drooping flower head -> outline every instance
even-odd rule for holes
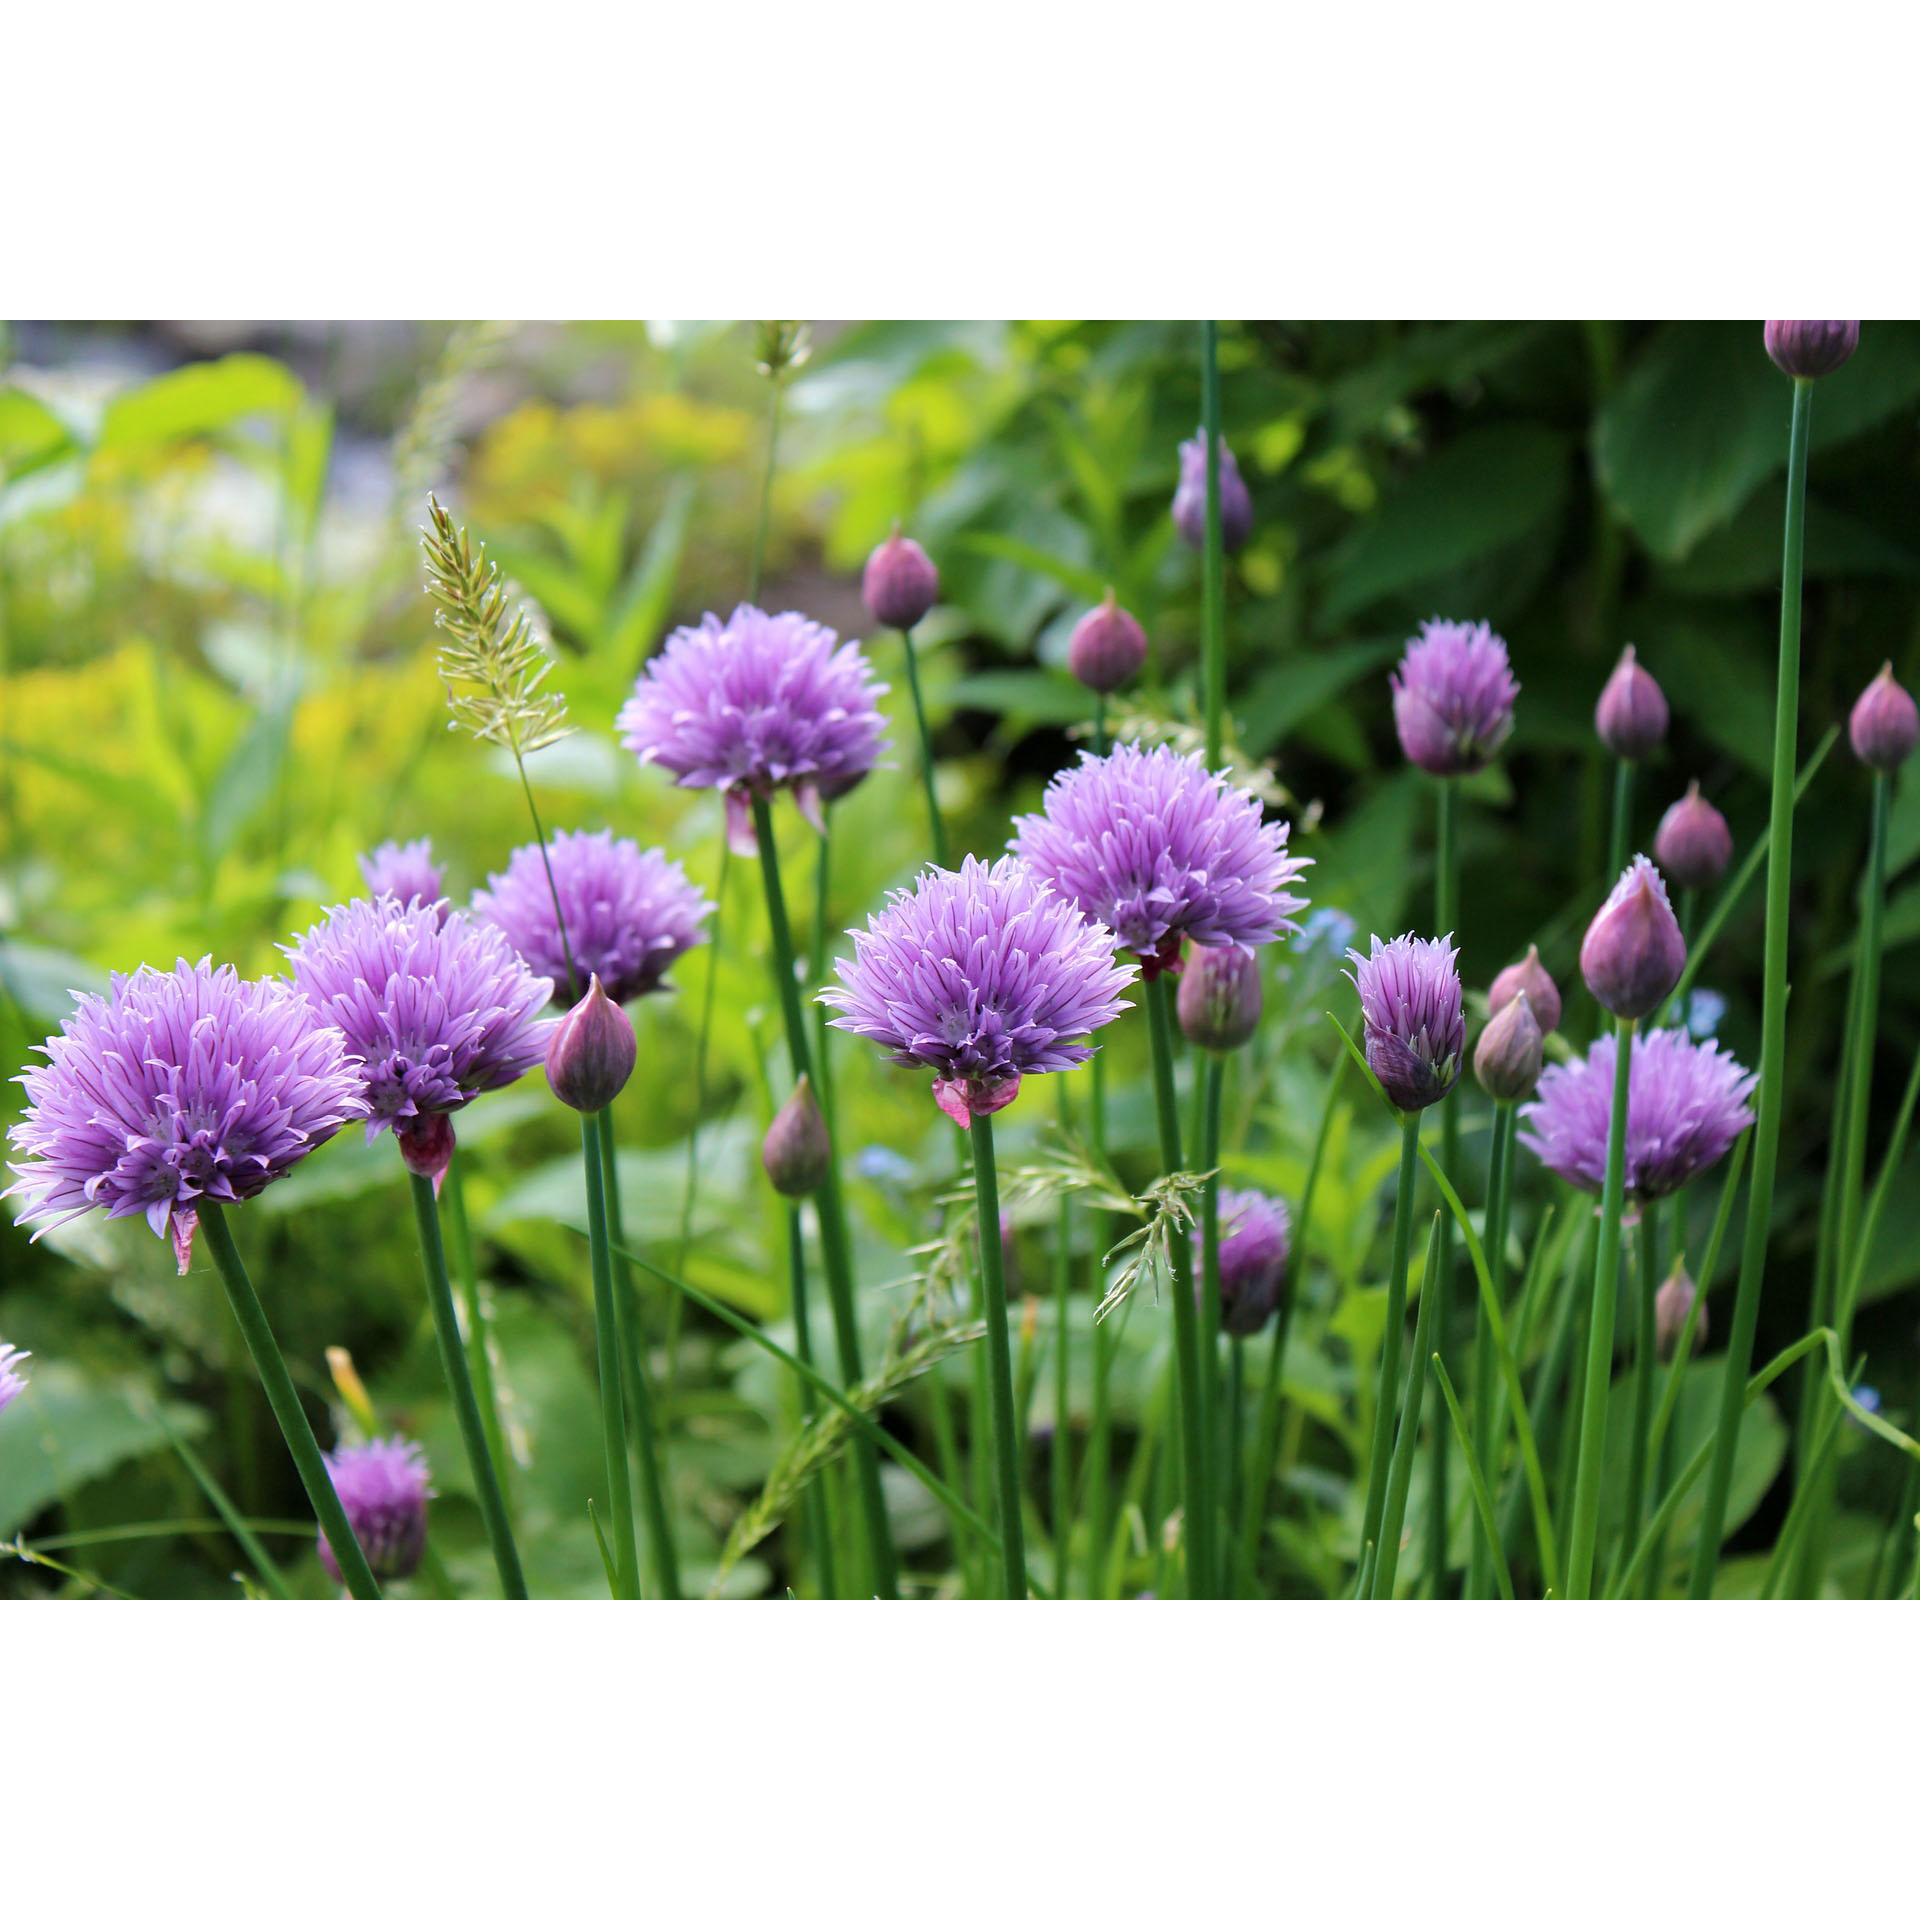
[[[423,838],[405,843],[388,840],[358,858],[358,864],[373,897],[391,894],[403,902],[417,900],[430,905],[443,903],[443,874],[433,862],[431,839]],[[447,908],[442,906],[443,919]]]
[[[843,791],[877,764],[886,725],[874,702],[887,688],[874,681],[862,648],[796,611],[773,614],[742,604],[724,625],[710,612],[699,627],[678,629],[646,667],[615,723],[622,742],[645,763],[659,764],[684,788],[717,788],[726,795],[729,833],[738,851],[752,851],[750,798],[790,787],[804,815],[819,825],[821,788]]]
[[[1644,1200],[1669,1196],[1722,1157],[1753,1116],[1747,1101],[1758,1081],[1712,1041],[1696,1042],[1683,1029],[1663,1027],[1635,1034],[1630,1062],[1625,1170],[1626,1192]],[[1598,1038],[1585,1057],[1547,1067],[1533,1101],[1519,1110],[1532,1129],[1519,1138],[1545,1165],[1575,1186],[1598,1193],[1604,1182],[1617,1050],[1614,1034]]]
[[[141,1212],[156,1235],[169,1235],[184,1274],[201,1203],[236,1204],[253,1196],[368,1108],[346,1042],[290,984],[279,980],[248,981],[203,957],[196,967],[181,959],[170,973],[144,967],[130,976],[114,975],[109,996],[81,995],[75,1012],[43,1049],[49,1062],[21,1074],[30,1109],[8,1136],[25,1159],[8,1167],[19,1177],[7,1191],[29,1196],[18,1218],[50,1227],[97,1206],[114,1219]]]
[[[1579,952],[1581,971],[1588,988],[1606,1009],[1623,1018],[1639,1019],[1652,1012],[1675,986],[1686,963],[1686,946],[1659,871],[1644,854],[1636,855],[1591,923]]]
[[[1219,1274],[1222,1330],[1241,1339],[1257,1334],[1276,1310],[1282,1289],[1290,1245],[1290,1218],[1285,1203],[1257,1191],[1222,1188],[1219,1193]],[[1198,1290],[1201,1237],[1196,1229],[1193,1239]]]
[[[1204,549],[1206,518],[1206,440],[1204,430],[1180,445],[1180,476],[1170,512],[1182,539],[1196,550]],[[1220,444],[1218,488],[1223,550],[1232,553],[1244,544],[1252,532],[1253,510],[1250,495],[1232,452],[1222,438]]]
[[[1111,937],[1022,862],[1006,857],[990,865],[968,856],[958,871],[924,870],[911,891],[896,891],[864,931],[853,932],[854,955],[836,963],[841,983],[818,997],[839,1012],[832,1024],[886,1046],[896,1064],[935,1069],[935,1102],[964,1129],[974,1114],[992,1114],[1012,1102],[1023,1075],[1076,1068],[1092,1055],[1086,1038],[1131,1004],[1119,997],[1136,975],[1116,962]]]
[[[321,1019],[338,1028],[357,1067],[368,1110],[367,1137],[392,1128],[413,1171],[441,1175],[454,1147],[448,1116],[482,1093],[508,1085],[544,1059],[547,1036],[536,1017],[550,996],[550,983],[531,972],[498,930],[456,912],[443,923],[434,909],[386,898],[338,906],[289,948],[295,981]]]
[[[406,1578],[417,1570],[425,1550],[427,1525],[426,1502],[434,1496],[424,1455],[417,1442],[377,1438],[366,1443],[342,1445],[326,1458],[327,1471],[350,1525],[374,1575],[381,1580]],[[317,1542],[321,1562],[335,1583],[346,1584],[331,1548],[322,1533]]]
[[[1079,764],[1056,775],[1045,793],[1042,813],[1017,819],[1011,849],[1045,881],[1112,933],[1120,946],[1140,957],[1148,977],[1177,963],[1182,938],[1204,946],[1260,946],[1298,930],[1291,916],[1307,902],[1288,887],[1311,861],[1287,855],[1288,826],[1264,822],[1259,800],[1205,767],[1200,756],[1122,743],[1102,758],[1083,752]]]
[[[1387,943],[1372,935],[1370,956],[1348,950],[1365,1020],[1364,1052],[1369,1066],[1394,1104],[1404,1112],[1418,1111],[1443,1099],[1458,1078],[1465,1045],[1465,1024],[1456,954],[1450,933],[1434,941],[1407,933]]]
[[[7,1343],[0,1343],[0,1410],[4,1410],[27,1386],[27,1378],[18,1371],[20,1363],[31,1356]]]
[[[488,888],[474,893],[473,912],[500,931],[533,972],[551,981],[556,1006],[568,1007],[585,992],[589,976],[597,975],[607,996],[618,1004],[664,988],[667,968],[704,937],[701,924],[714,905],[659,849],[641,850],[634,841],[612,835],[611,830],[554,833],[544,861],[538,842],[514,850],[504,874],[489,875]],[[553,905],[556,891],[565,917],[567,944],[562,943]],[[573,985],[566,966],[569,945],[573,964]]]
[[[1436,618],[1423,622],[1419,636],[1410,641],[1391,680],[1396,731],[1408,759],[1432,775],[1449,776],[1470,772],[1491,760],[1510,733],[1519,685],[1510,671],[1506,643],[1484,622],[1468,623]]]

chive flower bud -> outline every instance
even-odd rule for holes
[[[1101,695],[1115,691],[1138,672],[1145,658],[1148,645],[1146,634],[1136,618],[1118,605],[1114,591],[1110,588],[1102,605],[1089,611],[1077,623],[1068,643],[1068,668],[1085,687]]]
[[[1474,1072],[1483,1090],[1496,1102],[1513,1102],[1532,1093],[1543,1067],[1543,1036],[1525,991],[1517,991],[1484,1027],[1474,1052]]]
[[[1855,755],[1867,766],[1883,773],[1891,773],[1911,754],[1920,735],[1920,713],[1913,698],[1894,679],[1889,661],[1856,701],[1850,716],[1849,733]]]
[[[826,1122],[807,1075],[803,1073],[766,1131],[761,1148],[762,1164],[775,1191],[792,1200],[813,1193],[825,1180],[831,1166],[832,1148]]]
[[[605,993],[597,975],[593,975],[585,998],[553,1024],[547,1045],[546,1070],[551,1089],[563,1103],[582,1113],[594,1113],[609,1105],[629,1080],[637,1059],[637,1041],[630,1018]]]
[[[1191,1043],[1222,1054],[1242,1047],[1252,1038],[1262,1016],[1263,998],[1259,960],[1249,947],[1194,947],[1185,964],[1177,991],[1176,1010],[1181,1030]]]
[[[383,1580],[406,1578],[416,1571],[426,1550],[426,1502],[433,1497],[428,1467],[418,1443],[397,1439],[375,1439],[363,1444],[343,1445],[326,1457],[327,1471],[354,1534],[375,1576]],[[319,1556],[331,1580],[345,1584],[333,1551],[322,1533],[317,1541]]]
[[[1536,945],[1530,945],[1524,958],[1497,973],[1489,990],[1489,1011],[1496,1015],[1519,993],[1527,996],[1533,1016],[1543,1035],[1554,1032],[1559,1026],[1562,1013],[1562,1000],[1557,986],[1540,961]]]
[[[1662,817],[1654,839],[1654,857],[1662,869],[1683,889],[1697,890],[1717,883],[1731,859],[1732,839],[1728,824],[1719,810],[1701,796],[1697,779],[1693,781],[1682,799],[1674,803]]]
[[[1671,1360],[1677,1350],[1681,1333],[1696,1296],[1696,1285],[1683,1268],[1678,1268],[1656,1291],[1655,1302],[1656,1349],[1661,1360]],[[1697,1317],[1690,1350],[1697,1351],[1704,1344],[1708,1330],[1708,1308],[1703,1301]]]
[[[1170,512],[1181,538],[1193,549],[1204,550],[1206,534],[1207,457],[1204,431],[1180,445],[1180,477]],[[1253,509],[1250,495],[1233,454],[1222,437],[1219,448],[1218,491],[1223,550],[1231,553],[1246,543],[1252,531]]]
[[[1856,351],[1859,337],[1859,321],[1767,321],[1764,325],[1764,342],[1767,353],[1781,370],[1796,379],[1813,379],[1835,371]]]
[[[903,631],[912,630],[935,604],[938,594],[938,569],[917,542],[903,536],[896,521],[890,538],[871,553],[863,573],[862,596],[868,611],[879,624]]]
[[[1669,724],[1669,705],[1653,676],[1637,662],[1634,646],[1627,645],[1604,688],[1595,708],[1595,729],[1606,748],[1619,759],[1634,762],[1645,758],[1665,740]]]
[[[450,1116],[444,1112],[433,1112],[396,1122],[392,1129],[404,1164],[411,1173],[432,1181],[437,1198],[456,1146],[456,1135]]]
[[[1222,1331],[1241,1340],[1256,1335],[1271,1318],[1281,1297],[1289,1253],[1291,1225],[1286,1204],[1257,1191],[1222,1188],[1218,1195],[1220,1308]],[[1201,1276],[1198,1270],[1202,1235],[1193,1233],[1196,1299],[1201,1299]]]
[[[1588,928],[1580,953],[1581,972],[1589,989],[1607,1010],[1623,1018],[1638,1019],[1652,1012],[1674,988],[1685,965],[1687,949],[1660,873],[1646,856],[1637,854]]]

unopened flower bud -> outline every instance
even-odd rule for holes
[[[1604,745],[1618,758],[1634,762],[1644,758],[1664,741],[1669,725],[1668,703],[1653,676],[1637,662],[1634,648],[1628,644],[1603,690],[1595,709],[1595,728]]]
[[[1206,441],[1204,431],[1180,446],[1181,472],[1171,511],[1177,529],[1185,543],[1199,551],[1205,547],[1207,474]],[[1219,446],[1218,489],[1223,551],[1233,552],[1245,543],[1252,531],[1253,517],[1252,500],[1232,452],[1222,438]]]
[[[1850,740],[1857,757],[1866,765],[1882,773],[1891,773],[1912,753],[1920,734],[1920,713],[1912,696],[1894,680],[1889,661],[1863,692],[1852,709],[1849,724]]]
[[[1796,379],[1812,379],[1833,372],[1852,356],[1859,343],[1859,321],[1767,321],[1764,325],[1765,350],[1781,370]]]
[[[918,543],[902,535],[897,523],[889,539],[871,553],[864,570],[862,592],[867,610],[878,623],[905,632],[918,625],[938,599],[938,569]]]
[[[1732,855],[1732,836],[1723,814],[1700,794],[1698,780],[1690,782],[1686,795],[1665,812],[1654,837],[1654,855],[1659,865],[1682,889],[1698,890],[1718,882]]]
[[[1099,694],[1112,693],[1137,673],[1145,658],[1148,644],[1145,632],[1134,617],[1118,605],[1114,592],[1110,588],[1103,604],[1086,613],[1075,626],[1067,648],[1070,672],[1086,687]]]
[[[1259,960],[1253,950],[1241,947],[1193,947],[1177,988],[1176,1009],[1182,1033],[1194,1044],[1216,1052],[1229,1052],[1247,1044],[1256,1030],[1262,1014],[1263,1000]]]
[[[1526,994],[1535,1021],[1543,1036],[1558,1029],[1562,1013],[1562,1000],[1557,986],[1539,959],[1537,946],[1531,944],[1524,958],[1497,973],[1488,992],[1490,1013],[1497,1014],[1519,993]]]
[[[1532,1010],[1528,995],[1522,991],[1515,993],[1484,1027],[1474,1052],[1474,1072],[1482,1088],[1494,1101],[1504,1103],[1519,1100],[1532,1092],[1543,1067],[1543,1035]]]
[[[763,1166],[776,1192],[796,1200],[814,1192],[827,1178],[833,1153],[825,1119],[807,1075],[803,1073],[766,1131],[761,1148]]]
[[[1659,871],[1644,855],[1636,855],[1589,927],[1579,955],[1582,974],[1589,989],[1607,1010],[1623,1018],[1638,1019],[1652,1012],[1674,988],[1685,965],[1686,947]]]
[[[586,996],[556,1022],[548,1041],[546,1072],[552,1090],[563,1103],[583,1113],[596,1113],[610,1104],[629,1080],[637,1059],[637,1041],[629,1016],[605,995],[597,975],[592,976]]]
[[[437,1112],[395,1123],[393,1131],[405,1165],[411,1173],[432,1180],[437,1194],[453,1156],[456,1143],[451,1117],[445,1112]]]
[[[1677,1269],[1656,1291],[1655,1303],[1656,1347],[1661,1360],[1671,1360],[1677,1350],[1681,1333],[1696,1296],[1695,1284],[1682,1267]],[[1704,1344],[1708,1330],[1708,1308],[1703,1300],[1698,1313],[1690,1348],[1695,1352]]]

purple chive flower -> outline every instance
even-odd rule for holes
[[[1912,696],[1894,680],[1889,661],[1856,701],[1849,717],[1849,738],[1856,756],[1869,767],[1883,773],[1892,773],[1913,751],[1920,738],[1920,712]]]
[[[903,536],[896,521],[891,537],[870,554],[863,573],[862,596],[868,612],[879,624],[906,632],[916,626],[938,600],[938,569],[918,543]]]
[[[1199,551],[1205,547],[1207,459],[1204,430],[1180,446],[1180,477],[1170,511],[1176,527],[1188,545]],[[1253,515],[1251,498],[1232,451],[1221,438],[1219,458],[1219,504],[1223,550],[1230,553],[1244,545],[1252,531]]]
[[[289,949],[295,980],[320,1017],[338,1028],[358,1066],[368,1110],[367,1138],[392,1128],[412,1171],[440,1177],[454,1146],[449,1115],[482,1093],[506,1086],[544,1060],[548,1035],[536,1017],[550,996],[550,983],[530,971],[499,931],[456,913],[443,923],[433,908],[403,905],[389,897],[376,902],[357,900],[335,908]]]
[[[1490,761],[1511,732],[1513,710],[1519,687],[1510,670],[1505,642],[1484,622],[1473,624],[1436,618],[1422,623],[1420,635],[1409,643],[1391,680],[1396,731],[1408,759],[1429,773],[1443,777],[1467,773]]]
[[[1124,742],[1101,759],[1084,752],[1078,765],[1056,774],[1044,797],[1043,812],[1016,820],[1011,850],[1141,960],[1148,978],[1177,963],[1183,937],[1205,947],[1259,946],[1298,930],[1291,916],[1307,902],[1286,889],[1311,861],[1287,855],[1288,825],[1263,823],[1260,801],[1205,767],[1199,755],[1180,756],[1164,745],[1148,751]]]
[[[1682,889],[1697,890],[1715,884],[1727,868],[1732,852],[1732,835],[1723,814],[1700,794],[1698,780],[1693,780],[1683,798],[1669,807],[1659,823],[1654,840],[1654,855],[1658,864]]]
[[[423,838],[404,843],[389,840],[358,857],[358,865],[373,897],[391,894],[404,903],[415,900],[430,905],[440,905],[443,920],[450,906],[444,902],[442,870],[433,863],[431,839]]]
[[[1763,334],[1766,351],[1782,371],[1795,378],[1816,378],[1834,371],[1852,356],[1858,345],[1859,321],[1766,321]]]
[[[1242,1339],[1258,1333],[1278,1306],[1290,1248],[1290,1216],[1284,1203],[1257,1191],[1221,1188],[1218,1196],[1220,1244],[1219,1255],[1222,1330]],[[1196,1267],[1195,1285],[1198,1298],[1201,1237],[1197,1229],[1192,1236]]]
[[[28,1383],[26,1379],[19,1371],[19,1363],[30,1357],[28,1353],[20,1351],[8,1343],[0,1343],[0,1412],[23,1392]]]
[[[532,970],[552,982],[555,1006],[568,1007],[585,991],[588,978],[597,974],[606,995],[618,1004],[664,988],[667,968],[704,937],[700,923],[714,910],[712,902],[658,849],[641,850],[631,839],[615,839],[609,829],[594,833],[559,830],[548,849],[552,883],[538,843],[515,849],[503,874],[489,875],[489,888],[474,893],[473,912],[497,928]],[[563,910],[577,988],[571,985],[554,906],[556,890]]]
[[[28,1195],[18,1219],[44,1222],[41,1231],[98,1206],[114,1219],[141,1212],[156,1235],[170,1235],[181,1273],[186,1272],[200,1203],[238,1204],[262,1190],[350,1121],[368,1113],[356,1065],[343,1038],[284,980],[247,981],[204,960],[113,977],[110,996],[81,995],[74,1014],[42,1049],[50,1064],[30,1066],[19,1078],[27,1089],[28,1111],[8,1136],[26,1159],[8,1166],[19,1177],[7,1192]]]
[[[1349,950],[1365,1023],[1364,1052],[1369,1066],[1394,1104],[1404,1112],[1418,1111],[1443,1099],[1458,1078],[1465,1045],[1465,1025],[1456,955],[1450,934],[1433,941],[1407,933],[1387,943],[1372,935],[1370,956]]]
[[[1543,1036],[1557,1030],[1562,1014],[1562,1000],[1557,987],[1539,959],[1537,945],[1530,945],[1525,957],[1496,974],[1488,994],[1490,1013],[1497,1014],[1518,994],[1525,992],[1535,1020]]]
[[[990,866],[969,856],[957,873],[930,868],[853,934],[854,955],[836,964],[841,983],[818,996],[840,1014],[831,1024],[882,1044],[897,1064],[935,1069],[934,1096],[942,1111],[966,1129],[973,1114],[991,1114],[1012,1102],[1023,1075],[1067,1070],[1092,1057],[1085,1039],[1131,1004],[1119,997],[1135,977],[1132,969],[1116,963],[1111,938],[1021,861],[1004,857]]]
[[[1589,989],[1607,1010],[1622,1018],[1639,1019],[1652,1012],[1675,986],[1686,962],[1686,946],[1659,871],[1645,855],[1636,855],[1591,923],[1580,950],[1581,972]]]
[[[417,1570],[425,1550],[427,1525],[426,1504],[434,1495],[424,1454],[416,1442],[398,1439],[375,1439],[367,1443],[342,1445],[325,1458],[328,1473],[354,1534],[375,1576],[381,1580],[406,1578]],[[337,1584],[346,1584],[324,1533],[318,1537],[318,1554],[327,1573]]]
[[[1758,1081],[1712,1041],[1696,1042],[1681,1029],[1664,1027],[1634,1034],[1630,1065],[1625,1171],[1626,1192],[1646,1201],[1670,1195],[1720,1159],[1754,1116],[1747,1102]],[[1545,1165],[1573,1185],[1597,1193],[1603,1188],[1616,1060],[1616,1035],[1599,1037],[1585,1057],[1548,1067],[1541,1077],[1535,1100],[1519,1110],[1532,1129],[1519,1138]]]
[[[790,787],[803,813],[818,827],[822,791],[845,791],[877,763],[886,726],[874,703],[887,687],[874,681],[862,648],[796,611],[771,614],[743,603],[724,625],[710,612],[698,628],[680,628],[648,664],[615,722],[620,739],[644,763],[658,763],[684,788],[718,788],[726,797],[729,834],[737,852],[752,852],[750,799]]]
[[[1627,645],[1603,688],[1595,709],[1595,729],[1604,746],[1617,758],[1637,762],[1653,752],[1665,739],[1670,719],[1668,704],[1654,677],[1638,663],[1633,645]]]

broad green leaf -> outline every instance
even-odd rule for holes
[[[1241,727],[1244,749],[1255,758],[1266,756],[1283,743],[1296,725],[1366,674],[1380,668],[1399,651],[1399,642],[1384,641],[1368,643],[1353,642],[1316,652],[1296,654],[1269,667],[1234,704],[1234,718]]]
[[[107,974],[81,958],[52,948],[0,937],[0,988],[24,1014],[50,1031],[73,1012],[73,991],[107,993],[110,983]]]
[[[41,401],[15,384],[0,383],[0,484],[16,480],[49,465],[77,450],[77,443],[57,415]]]
[[[279,361],[260,355],[239,352],[215,361],[193,365],[155,378],[116,397],[107,408],[99,444],[101,451],[145,448],[213,433],[249,417],[290,415],[301,403],[305,392],[298,378]]]
[[[1785,498],[1785,480],[1774,480],[1761,487],[1744,506],[1732,525],[1705,538],[1683,562],[1663,572],[1666,585],[1688,593],[1742,593],[1777,586],[1781,570]],[[1807,502],[1804,570],[1808,579],[1885,577],[1910,578],[1920,574],[1920,555],[1811,496]]]

